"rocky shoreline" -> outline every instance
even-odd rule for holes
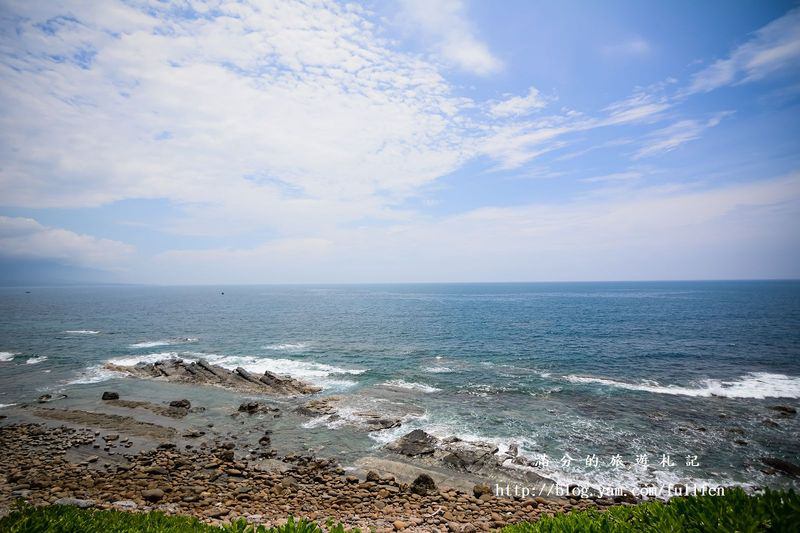
[[[368,469],[345,469],[334,460],[305,454],[276,452],[273,431],[265,428],[256,445],[248,445],[231,436],[197,429],[179,431],[176,426],[185,414],[202,412],[203,406],[192,406],[188,400],[176,400],[160,405],[140,400],[120,399],[118,393],[106,392],[96,408],[123,411],[129,415],[37,405],[17,406],[0,425],[0,514],[8,511],[18,497],[38,506],[57,503],[89,507],[144,511],[157,509],[171,514],[193,515],[210,524],[244,518],[254,523],[277,525],[291,515],[324,522],[329,518],[366,531],[487,531],[506,525],[574,509],[604,508],[626,499],[560,499],[497,497],[479,476],[470,477],[463,473],[479,474],[494,466],[494,451],[485,445],[458,441],[440,442],[421,431],[413,431],[388,447],[398,461],[374,458]],[[279,409],[256,401],[244,401],[232,416],[251,416],[262,426],[281,414]],[[311,403],[315,413],[328,411],[325,402]],[[142,415],[156,421],[141,420]]]
[[[275,525],[290,515],[323,521],[328,518],[367,530],[452,531],[490,530],[509,523],[536,519],[539,515],[609,505],[612,501],[520,499],[496,498],[489,487],[476,486],[471,494],[459,490],[438,488],[431,477],[423,474],[408,484],[369,471],[363,478],[347,474],[335,461],[293,454],[274,459],[268,449],[253,453],[239,449],[234,441],[217,442],[181,450],[168,440],[138,453],[110,456],[99,451],[94,455],[81,454],[70,457],[69,452],[95,446],[113,450],[124,449],[126,441],[118,435],[64,426],[50,427],[40,424],[13,424],[0,427],[0,446],[4,451],[0,458],[0,506],[7,510],[15,499],[22,498],[34,505],[65,504],[106,509],[139,510],[160,510],[167,513],[192,515],[211,523],[231,520],[242,517],[254,523]]]

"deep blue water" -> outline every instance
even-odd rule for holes
[[[326,394],[345,395],[353,404],[390,405],[408,414],[403,428],[371,435],[373,447],[416,426],[440,434],[518,443],[524,453],[557,461],[567,454],[579,460],[573,466],[552,465],[546,473],[556,477],[597,481],[683,481],[693,479],[779,485],[790,481],[761,472],[760,458],[768,455],[796,461],[800,455],[800,426],[797,417],[777,417],[772,405],[798,406],[800,395],[800,281],[770,282],[725,282],[457,284],[318,286],[3,288],[0,298],[0,405],[29,401],[46,390],[76,390],[117,377],[99,368],[108,360],[131,362],[169,357],[206,358],[219,364],[285,372],[322,385]],[[656,462],[667,452],[678,464],[673,468],[628,469],[586,468],[582,458],[591,453],[603,459],[619,453],[627,462],[643,452]],[[684,456],[697,454],[699,466],[685,467]],[[764,425],[765,418],[778,422],[778,428]],[[322,425],[316,431],[339,431]]]

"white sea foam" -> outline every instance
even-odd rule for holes
[[[260,374],[267,371],[279,374],[286,374],[301,380],[306,381],[324,388],[346,388],[355,385],[355,381],[331,377],[338,375],[357,375],[365,373],[366,369],[348,369],[311,361],[302,361],[279,358],[268,358],[251,356],[211,355],[206,357],[209,362],[230,369],[234,369],[240,366],[251,372]]]
[[[424,371],[430,373],[450,373],[454,371],[451,368],[439,366],[435,366],[433,367],[428,367],[424,368]]]
[[[286,343],[272,344],[264,346],[263,349],[268,350],[275,351],[279,351],[296,352],[304,350],[308,347],[308,343],[302,342],[296,343]]]
[[[0,409],[13,406],[13,405],[17,405],[14,403],[10,403],[12,404],[0,404]]]
[[[262,374],[266,371],[287,375],[306,381],[324,388],[348,388],[358,383],[354,381],[335,377],[335,376],[364,374],[365,369],[342,368],[322,363],[250,356],[226,355],[187,351],[181,352],[168,351],[139,355],[124,356],[108,359],[106,363],[123,366],[133,366],[140,363],[152,363],[169,359],[181,359],[189,361],[204,359],[210,363],[232,370],[240,366],[253,373]],[[94,383],[121,376],[121,374],[105,369],[104,364],[86,369],[77,379],[69,382],[73,384],[86,383]]]
[[[67,334],[84,335],[96,335],[100,333],[99,331],[91,330],[68,330],[63,332]]]
[[[43,362],[47,360],[47,356],[35,356],[28,359],[27,358],[26,364],[33,365],[33,364],[37,364]]]
[[[593,383],[617,388],[662,394],[679,395],[698,397],[708,397],[715,396],[733,398],[745,398],[762,399],[770,397],[781,398],[800,398],[800,377],[762,372],[753,372],[744,375],[735,380],[729,381],[710,379],[703,380],[694,387],[689,387],[673,385],[662,385],[652,381],[636,383],[631,383],[602,378],[572,375],[565,376],[566,380],[575,383]]]
[[[162,346],[176,345],[192,343],[198,340],[195,338],[184,337],[182,338],[165,339],[154,341],[146,341],[130,344],[129,347],[135,349],[146,348],[150,348]]]
[[[108,363],[121,366],[133,366],[140,363],[154,363],[162,360],[175,359],[179,359],[186,358],[177,352],[171,351],[169,352],[160,352],[143,355],[123,356],[110,359],[106,362]]]
[[[13,360],[15,356],[20,354],[17,352],[11,352],[3,351],[1,352],[0,353],[0,362],[9,362]]]
[[[420,391],[426,393],[432,393],[440,391],[441,389],[428,385],[414,382],[410,382],[400,379],[396,379],[387,381],[381,384],[382,386]]]

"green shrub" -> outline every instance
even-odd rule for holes
[[[590,510],[542,518],[536,522],[507,526],[502,533],[575,533],[682,532],[702,533],[733,532],[746,533],[762,531],[795,533],[800,531],[800,497],[793,491],[786,492],[766,491],[763,495],[748,496],[742,489],[728,489],[723,497],[706,495],[674,498],[667,502],[647,502],[632,506],[614,507],[604,512]]]
[[[193,517],[179,516],[169,516],[157,511],[142,513],[107,510],[95,510],[64,506],[34,507],[22,504],[0,521],[0,532],[5,533],[188,533],[319,533],[323,531],[316,523],[303,520],[296,521],[291,516],[284,525],[271,528],[249,524],[244,519],[219,527],[203,524]],[[358,530],[347,530],[340,524],[335,525],[329,523],[327,529],[331,533],[358,533]]]

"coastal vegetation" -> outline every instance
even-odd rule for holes
[[[748,532],[783,532],[796,531],[800,521],[800,497],[793,491],[766,491],[762,494],[749,495],[739,488],[727,490],[724,496],[703,495],[674,498],[668,502],[657,501],[613,507],[605,511],[588,510],[543,517],[536,522],[507,526],[501,533],[611,532],[622,533],[646,531],[653,532],[714,532],[725,531]],[[110,531],[118,532],[173,533],[191,532],[206,533],[335,533],[358,533],[359,529],[346,529],[340,524],[329,523],[323,528],[313,521],[288,519],[284,525],[269,528],[250,524],[243,520],[219,526],[204,524],[195,518],[182,516],[169,516],[157,511],[140,513],[111,510],[95,510],[59,505],[38,508],[22,504],[0,521],[0,531],[11,533],[21,532],[52,533],[86,533]]]
[[[501,533],[554,533],[569,532],[608,533],[661,532],[774,532],[786,532],[797,531],[800,526],[800,496],[793,491],[766,491],[762,494],[750,496],[738,487],[726,491],[724,496],[703,495],[673,498],[668,502],[656,501],[644,502],[631,506],[617,506],[602,512],[591,510],[540,518],[537,522],[506,526]]]

